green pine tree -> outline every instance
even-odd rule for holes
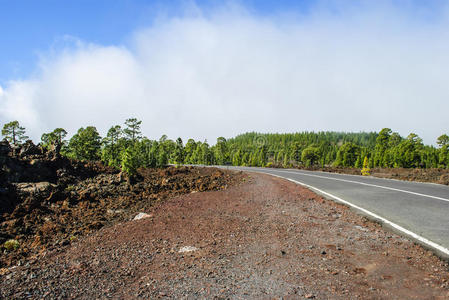
[[[29,137],[25,135],[25,128],[21,126],[20,125],[18,121],[13,121],[4,125],[2,131],[2,135],[7,139],[9,143],[15,146],[22,144],[23,142],[29,138]]]

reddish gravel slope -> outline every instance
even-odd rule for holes
[[[228,298],[247,299],[259,298],[312,299],[447,299],[449,295],[449,266],[427,251],[396,235],[385,231],[378,225],[367,221],[347,208],[323,199],[306,189],[287,181],[255,173],[248,182],[222,191],[195,193],[174,198],[151,208],[152,217],[136,221],[131,221],[105,228],[29,265],[15,268],[0,277],[0,295],[4,298],[75,298],[88,299],[113,297],[127,299],[137,298],[214,299]],[[186,246],[196,247],[195,251],[179,253]]]

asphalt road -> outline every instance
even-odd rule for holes
[[[397,231],[434,250],[438,254],[449,259],[449,186],[427,183],[411,182],[359,176],[320,172],[286,169],[278,169],[239,167],[225,167],[249,171],[256,171],[283,177],[307,186],[313,189],[328,198],[344,202],[372,218],[378,220]]]

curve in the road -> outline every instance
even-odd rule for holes
[[[279,171],[277,172],[291,173],[295,173],[300,174],[304,176],[308,176],[320,178],[324,178],[326,179],[339,181],[353,183],[380,188],[395,191],[412,194],[414,195],[431,198],[443,201],[445,201],[449,202],[449,199],[436,196],[429,195],[410,191],[384,186],[372,184],[356,181],[343,179],[327,177],[325,176],[316,175],[301,173],[286,171]]]
[[[348,175],[329,173],[275,169],[239,167],[237,169],[267,174],[286,179],[314,190],[328,198],[333,199],[351,207],[408,237],[420,244],[432,250],[441,257],[449,260],[449,208],[447,204],[449,200],[449,187],[435,184],[418,183],[384,179],[354,176],[348,179]]]
[[[372,212],[354,204],[334,195],[307,184],[288,178],[274,174],[270,174],[270,175],[282,178],[309,188],[327,196],[356,209],[373,218],[387,225],[388,225],[401,232],[421,243],[444,254],[445,257],[449,257],[449,249],[448,249],[413,232],[409,230]]]

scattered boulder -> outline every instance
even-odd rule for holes
[[[51,145],[49,150],[47,153],[47,158],[51,160],[56,160],[60,158],[61,158],[60,153],[60,151],[62,146],[60,143],[56,143]]]
[[[152,215],[141,212],[140,213],[136,215],[133,219],[134,220],[138,220],[146,218],[148,218],[152,217]]]
[[[52,189],[56,188],[56,185],[48,182],[39,182],[37,183],[17,183],[13,184],[19,197],[34,196],[34,197],[39,196],[48,196],[50,193]]]
[[[178,252],[181,253],[191,252],[199,250],[199,249],[193,246],[185,246],[181,248],[180,249]]]
[[[40,147],[35,145],[34,144],[31,140],[27,140],[20,148],[19,155],[20,158],[23,158],[34,155],[42,155],[43,151],[44,150]]]
[[[6,156],[11,152],[11,148],[9,142],[5,139],[1,141],[0,142],[0,156]]]

